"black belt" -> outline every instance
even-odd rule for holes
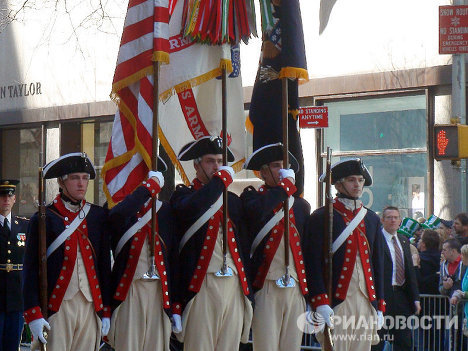
[[[404,291],[403,286],[396,285],[392,285],[393,292],[394,291]]]
[[[23,264],[14,264],[9,263],[5,264],[0,264],[0,271],[4,271],[8,272],[13,271],[22,271],[23,269]]]

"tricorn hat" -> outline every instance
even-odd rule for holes
[[[342,160],[336,163],[331,166],[331,172],[332,184],[334,184],[341,179],[349,176],[356,175],[362,175],[365,180],[364,186],[368,186],[372,185],[372,178],[367,168],[364,164],[360,158],[353,158],[349,159]],[[322,174],[319,179],[322,183],[325,178],[325,174]]]
[[[50,179],[55,178],[62,177],[68,174],[75,173],[87,173],[90,175],[90,179],[94,179],[96,176],[96,172],[94,167],[91,161],[85,153],[78,152],[76,153],[70,153],[62,156],[57,159],[50,162],[43,168],[43,175],[44,179]]]
[[[223,143],[221,137],[209,136],[205,136],[201,138],[188,143],[182,147],[178,155],[178,159],[181,161],[186,161],[196,159],[203,156],[207,154],[223,154]],[[234,162],[234,156],[228,147],[227,149],[228,162]]]
[[[166,170],[168,169],[167,165],[163,159],[158,155],[157,167],[157,171],[162,172],[168,171]]]
[[[244,169],[259,171],[263,165],[268,164],[275,161],[283,160],[283,144],[281,143],[272,144],[266,145],[258,149],[250,155],[250,156],[246,161],[243,166]],[[289,158],[289,168],[293,169],[296,174],[299,170],[299,164],[297,160],[292,153],[288,150]]]
[[[410,239],[418,229],[419,229],[420,225],[418,221],[414,219],[409,217],[408,217],[403,218],[403,219],[399,229],[398,228],[397,232],[406,236]]]
[[[15,195],[16,185],[20,183],[19,182],[18,180],[8,179],[1,179],[0,182],[0,195]]]

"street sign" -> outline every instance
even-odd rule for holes
[[[316,106],[308,106],[310,107],[299,108],[299,124],[300,128],[324,128],[328,127],[328,107],[326,106],[314,107]]]
[[[439,6],[439,54],[457,54],[468,53],[468,6],[464,5],[458,6]]]

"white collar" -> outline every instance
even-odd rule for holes
[[[339,201],[344,204],[346,208],[352,211],[353,211],[360,208],[362,204],[362,201],[358,199],[357,200],[353,200],[345,198],[338,198],[338,202]]]

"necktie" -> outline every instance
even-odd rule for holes
[[[392,238],[393,247],[394,245],[395,256],[396,276],[395,275],[396,285],[400,286],[404,284],[405,280],[404,267],[403,262],[403,258],[402,253],[394,235]]]

